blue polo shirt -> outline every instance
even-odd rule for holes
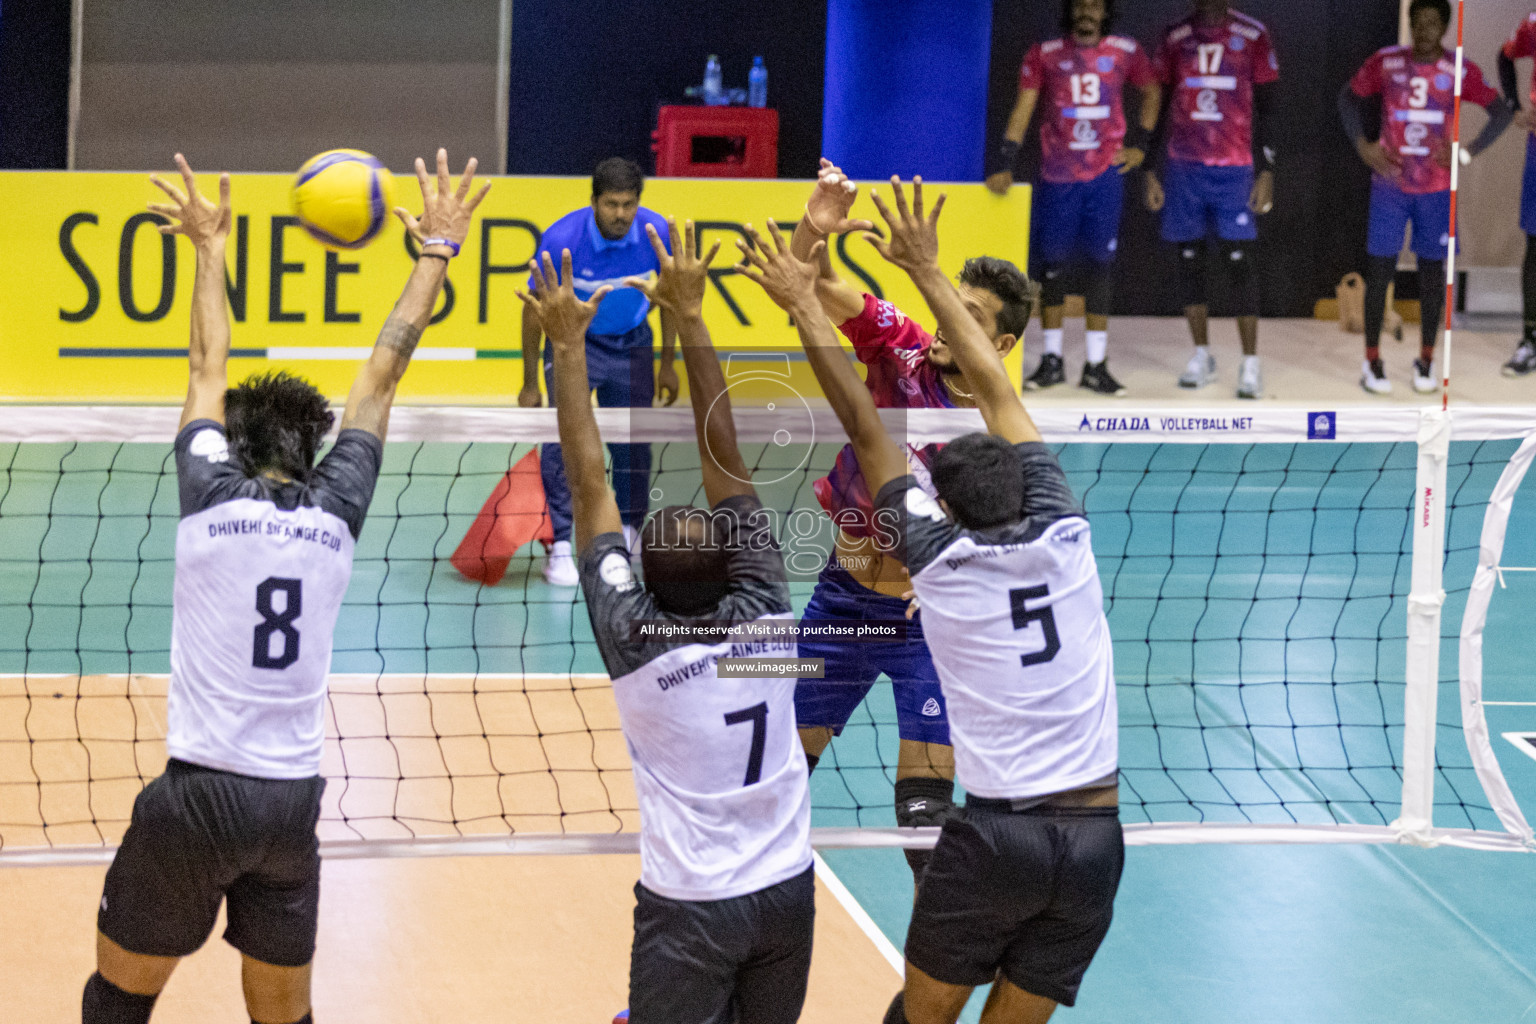
[[[611,240],[604,237],[598,227],[593,209],[589,206],[564,215],[544,232],[539,248],[541,252],[548,252],[558,268],[562,249],[571,251],[575,290],[578,296],[588,298],[602,285],[612,285],[615,289],[602,302],[588,331],[589,335],[614,336],[628,334],[643,323],[651,304],[638,289],[620,286],[625,277],[653,275],[659,271],[657,259],[644,230],[646,223],[654,225],[670,253],[668,226],[663,217],[643,207],[639,209],[630,229],[623,238]]]

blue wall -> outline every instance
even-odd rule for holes
[[[828,0],[823,152],[853,176],[864,179],[917,174],[939,181],[978,181],[983,173],[993,0]]]

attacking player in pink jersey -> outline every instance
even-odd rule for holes
[[[1532,80],[1531,109],[1521,110],[1515,60],[1536,56],[1536,12],[1523,19],[1513,35],[1502,47],[1498,57],[1499,78],[1505,101],[1514,113],[1514,122],[1527,133],[1526,159],[1523,183],[1520,225],[1527,237],[1522,279],[1524,316],[1523,334],[1512,357],[1502,368],[1504,376],[1519,377],[1536,371],[1536,80]]]
[[[1041,126],[1042,168],[1034,199],[1034,245],[1042,286],[1044,352],[1039,366],[1024,386],[1033,390],[1065,382],[1062,352],[1066,273],[1074,257],[1085,258],[1089,267],[1084,289],[1086,312],[1086,360],[1079,386],[1101,394],[1122,395],[1125,390],[1106,367],[1107,333],[1126,173],[1142,165],[1158,115],[1161,92],[1147,56],[1135,39],[1109,34],[1114,0],[1064,0],[1063,26],[1068,35],[1031,47],[1022,64],[1019,93],[1000,147],[1004,168],[988,178],[988,188],[1005,195],[1013,179],[1013,166],[1029,124],[1041,100],[1045,99]],[[1128,126],[1123,92],[1127,84],[1141,93],[1137,119]]]
[[[1386,47],[1373,55],[1339,93],[1338,108],[1345,127],[1363,161],[1374,171],[1371,190],[1365,305],[1365,355],[1360,383],[1368,393],[1386,395],[1392,390],[1378,349],[1387,295],[1404,241],[1405,226],[1412,223],[1412,247],[1418,259],[1421,312],[1421,350],[1413,368],[1413,390],[1426,394],[1436,389],[1432,366],[1443,309],[1446,260],[1449,248],[1451,137],[1455,96],[1455,57],[1441,45],[1452,13],[1448,0],[1413,0],[1409,7],[1413,45]],[[1463,153],[1476,155],[1494,142],[1511,121],[1512,112],[1497,92],[1487,85],[1477,64],[1465,61],[1461,93],[1465,101],[1485,108],[1491,117],[1480,135]],[[1364,131],[1365,115],[1373,97],[1380,97],[1381,141],[1368,141]]]
[[[798,657],[824,659],[824,679],[801,678],[795,690],[796,716],[808,762],[812,769],[882,673],[891,679],[900,739],[895,796],[897,825],[907,827],[940,825],[952,812],[954,763],[945,702],[920,624],[898,640],[877,643],[801,640]],[[889,302],[862,292],[839,279],[823,249],[817,293],[822,310],[850,342],[866,370],[865,383],[879,408],[973,408],[975,389],[966,382],[940,332],[931,334]],[[814,483],[815,494],[835,525],[835,550],[821,573],[801,621],[904,621],[911,580],[899,561],[879,550],[870,519],[874,502],[851,447],[843,447],[829,476]],[[1008,261],[981,256],[966,262],[958,287],[967,309],[1005,356],[1023,335],[1031,314],[1034,289],[1024,275]],[[824,159],[819,179],[791,242],[796,257],[805,261],[818,243],[833,234],[870,228],[870,222],[848,219],[858,190],[837,168]],[[914,475],[927,482],[936,445],[907,447]],[[918,880],[931,852],[927,850],[906,850],[907,858]]]
[[[1254,257],[1258,217],[1273,207],[1278,61],[1266,27],[1255,19],[1230,8],[1226,0],[1195,0],[1195,13],[1167,29],[1153,62],[1167,95],[1168,114],[1163,125],[1167,150],[1154,156],[1163,166],[1149,168],[1146,177],[1147,209],[1162,212],[1161,237],[1178,247],[1181,299],[1196,348],[1179,380],[1180,387],[1201,388],[1216,378],[1216,364],[1208,349],[1207,240],[1213,233],[1219,241],[1218,270],[1225,278],[1218,292],[1232,296],[1244,358],[1236,395],[1254,400],[1262,395],[1261,367],[1257,353],[1259,286]]]

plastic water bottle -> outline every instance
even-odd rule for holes
[[[726,103],[726,99],[722,82],[722,71],[718,56],[711,54],[707,60],[703,85],[703,98],[706,105],[722,105]]]
[[[762,56],[755,56],[748,76],[749,86],[749,106],[756,108],[766,107],[767,103],[768,74]]]

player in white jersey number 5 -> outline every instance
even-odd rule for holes
[[[958,781],[968,793],[964,816],[946,822],[920,886],[906,944],[906,985],[887,1011],[886,1024],[953,1024],[976,985],[994,984],[981,1020],[986,1024],[1045,1022],[1058,1003],[1072,1005],[1084,972],[1107,931],[1124,858],[1117,797],[1117,717],[1110,640],[1087,521],[1057,464],[1006,377],[1001,360],[938,265],[936,224],[943,196],[925,218],[919,178],[911,210],[895,178],[895,213],[871,193],[889,228],[889,242],[865,235],[889,261],[906,270],[931,307],[975,396],[989,432],[961,436],[938,452],[931,471],[938,502],[922,491],[814,301],[815,265],[796,260],[771,222],[775,246],[744,247],[745,269],[793,317],[818,380],[846,430],[876,501],[876,538],[909,568],[948,708]]]
[[[654,282],[626,279],[676,320],[684,358],[709,509],[669,505],[650,516],[641,532],[643,587],[632,572],[618,507],[603,475],[603,445],[586,391],[585,332],[607,287],[581,303],[574,294],[568,251],[558,276],[549,252],[533,268],[535,294],[527,297],[553,347],[559,434],[569,482],[582,586],[594,635],[609,673],[633,769],[641,822],[641,860],[630,976],[630,1024],[793,1024],[803,1006],[811,953],[814,896],[806,761],[797,736],[793,699],[796,674],[734,679],[718,666],[722,658],[792,659],[797,647],[791,635],[758,640],[759,630],[792,619],[784,562],[738,447],[723,375],[700,310],[715,249],[700,260],[691,221],[685,237],[670,220],[671,255],[651,225],[646,230],[661,268]]]
[[[186,235],[197,253],[191,320],[189,389],[174,447],[181,509],[176,541],[166,771],[142,790],[105,882],[98,918],[97,969],[84,987],[83,1024],[144,1024],[178,961],[203,945],[227,899],[226,940],[241,952],[247,1013],[255,1024],[309,1024],[310,979],[316,932],[320,869],[316,828],[324,782],[320,775],[327,679],[336,620],[351,573],[353,552],[379,473],[391,403],[445,281],[447,262],[462,244],[487,186],[469,197],[476,161],[471,158],[456,190],[451,189],[446,152],[437,151],[435,190],[422,160],[415,161],[425,209],[419,221],[400,207],[395,212],[419,244],[421,256],[352,388],[335,445],[316,465],[316,455],[334,420],[325,398],[307,381],[282,373],[256,375],[227,390],[230,332],[225,289],[225,248],[232,221],[229,176],[221,176],[218,204],[201,195],[186,160],[177,153],[183,188],[153,177],[172,202],[149,207],[169,219],[161,232]]]

